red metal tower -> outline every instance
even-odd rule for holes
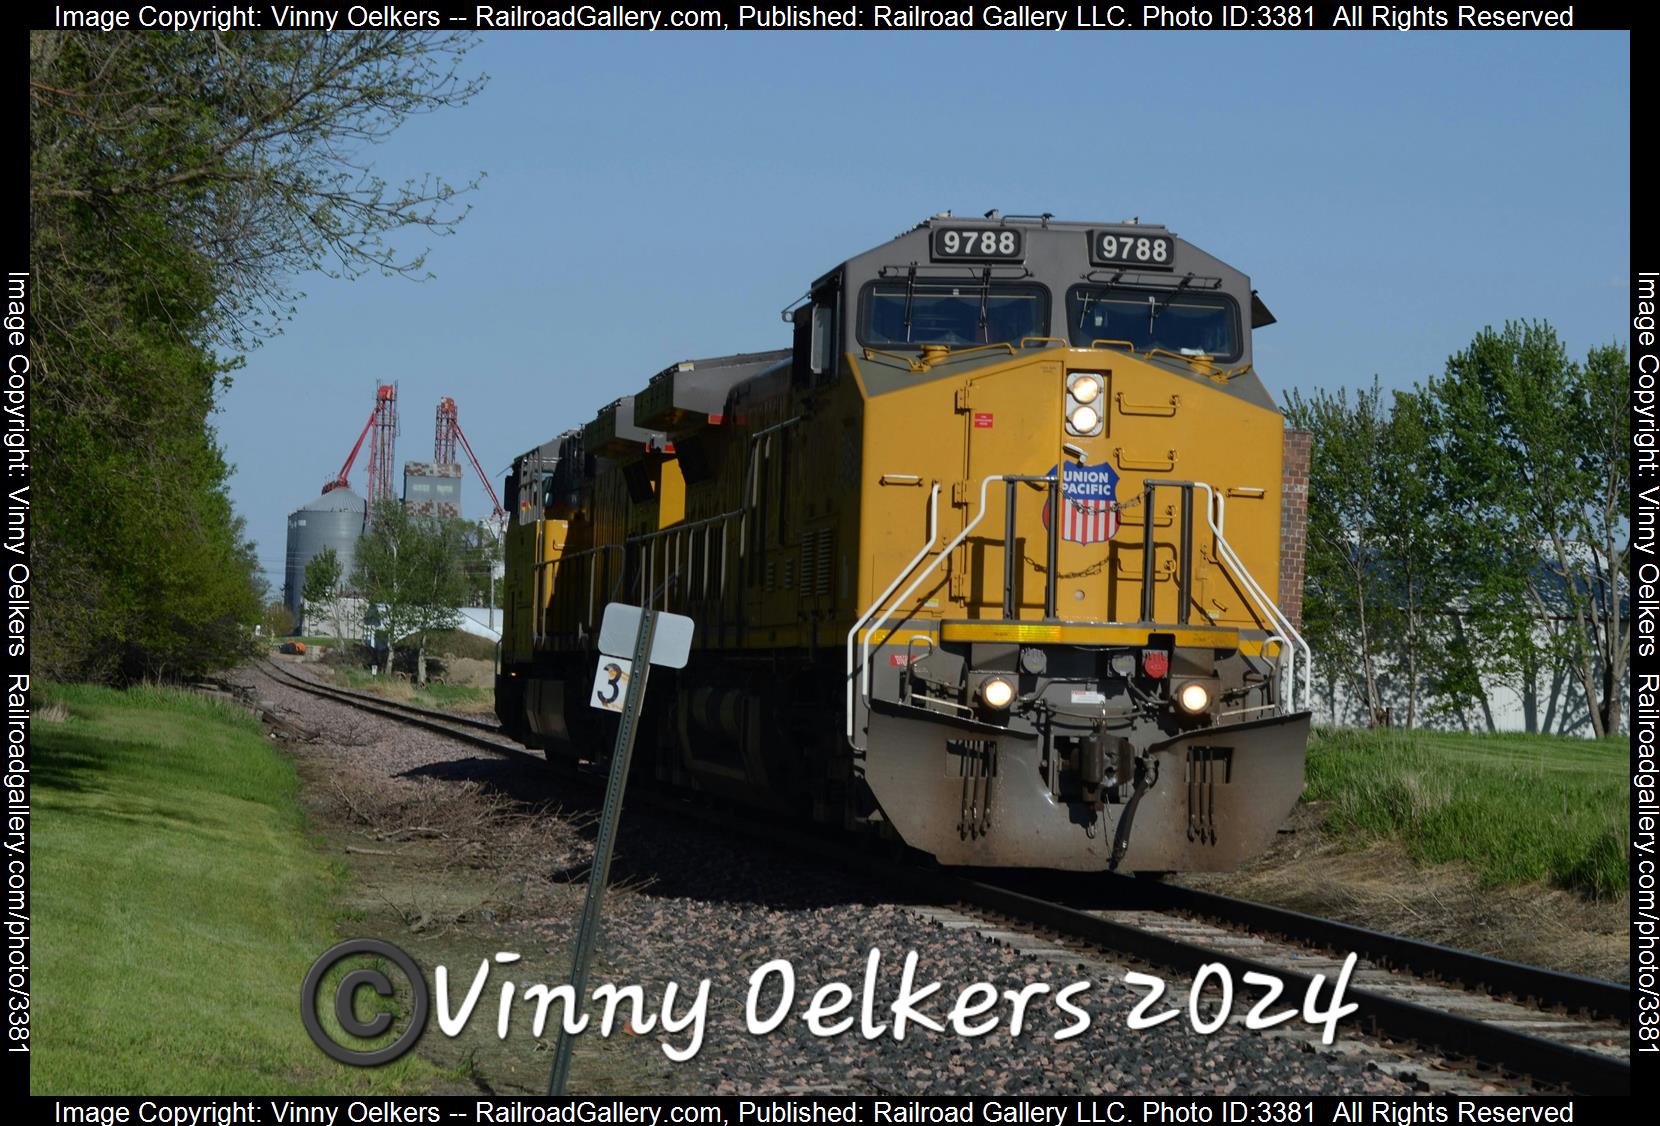
[[[366,497],[370,513],[382,500],[393,500],[396,496],[393,485],[393,469],[395,462],[395,445],[398,428],[396,406],[396,384],[380,385],[377,389],[376,412],[371,420],[373,428],[369,455]]]
[[[378,501],[394,498],[392,475],[398,426],[396,407],[396,384],[377,385],[375,403],[370,416],[346,460],[335,477],[324,485],[323,493],[349,486],[349,474],[364,443],[371,435],[368,467],[367,504],[370,514]]]
[[[435,443],[435,463],[442,465],[457,464],[457,445],[464,451],[478,476],[492,504],[492,520],[502,520],[505,515],[491,481],[480,464],[459,424],[457,407],[453,398],[445,397],[440,400],[436,414]]]
[[[436,417],[435,446],[435,464],[442,465],[456,464],[456,437],[459,428],[457,407],[453,398],[445,397],[439,401]]]

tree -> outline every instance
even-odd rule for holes
[[[459,67],[474,40],[461,34],[376,30],[334,34],[235,30],[211,34],[109,34],[74,31],[34,31],[30,39],[31,202],[45,233],[62,214],[87,208],[128,227],[139,212],[160,215],[168,236],[206,270],[218,303],[213,326],[219,340],[240,351],[269,331],[290,311],[292,278],[316,268],[341,277],[374,272],[421,276],[426,251],[399,250],[389,237],[406,228],[449,234],[467,211],[457,197],[477,183],[458,187],[431,176],[392,186],[362,157],[410,117],[464,104],[483,87],[483,77],[462,78]],[[72,255],[62,265],[83,265]],[[40,249],[59,248],[46,238]]]
[[[1380,435],[1374,512],[1377,518],[1376,587],[1387,612],[1379,615],[1378,633],[1397,693],[1405,696],[1404,727],[1417,728],[1424,717],[1426,697],[1434,695],[1446,650],[1444,609],[1455,596],[1445,558],[1447,539],[1439,470],[1430,446],[1438,423],[1428,401],[1413,392],[1394,392]]]
[[[1352,404],[1344,389],[1332,396],[1321,391],[1307,399],[1293,391],[1285,409],[1289,423],[1311,432],[1305,627],[1311,645],[1320,655],[1329,681],[1355,684],[1369,723],[1379,722],[1384,709],[1377,633],[1380,617],[1388,607],[1377,598],[1378,559],[1382,551],[1386,515],[1379,506],[1385,470],[1387,423],[1381,392],[1374,379],[1373,389],[1360,391]]]
[[[376,505],[371,524],[357,545],[353,581],[373,609],[386,633],[389,662],[399,645],[412,641],[416,656],[416,683],[425,685],[427,646],[430,633],[455,628],[459,621],[459,609],[467,600],[469,586],[466,573],[476,550],[469,542],[466,526],[459,521],[412,516],[402,504],[392,499]]]
[[[1548,322],[1521,322],[1482,331],[1466,350],[1448,359],[1444,377],[1429,388],[1449,417],[1444,439],[1447,457],[1458,469],[1456,498],[1470,513],[1471,524],[1488,530],[1489,544],[1507,561],[1502,569],[1519,603],[1523,601],[1539,628],[1551,627],[1548,648],[1567,660],[1587,704],[1594,736],[1617,734],[1632,627],[1624,605],[1628,596],[1630,483],[1629,404],[1625,395],[1627,360],[1623,346],[1593,348],[1583,365],[1572,362]]]
[[[32,543],[37,668],[67,679],[186,674],[233,660],[246,650],[262,604],[252,550],[224,491],[230,471],[208,425],[217,394],[242,351],[276,328],[291,306],[293,277],[312,268],[347,277],[369,270],[420,277],[424,255],[390,245],[399,229],[444,234],[464,215],[452,186],[432,179],[391,187],[365,163],[365,152],[411,115],[465,102],[480,84],[456,77],[467,41],[395,31],[328,35],[260,32],[107,34],[94,31],[36,31],[29,41],[32,422],[35,438]]]
[[[296,624],[292,613],[282,600],[272,600],[265,605],[261,623],[267,635],[271,637],[286,636],[293,633]]]
[[[324,547],[306,563],[302,587],[302,605],[307,618],[316,610],[327,613],[337,641],[343,637],[340,608],[343,570],[336,552],[332,547]]]

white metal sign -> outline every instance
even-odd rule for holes
[[[653,665],[683,669],[687,663],[694,626],[693,620],[687,616],[659,611],[656,615],[649,661]],[[630,654],[634,652],[640,625],[641,611],[639,607],[612,602],[605,607],[599,639],[599,649],[602,654],[613,655]]]
[[[626,658],[602,655],[597,670],[590,701],[592,707],[622,713],[633,662]]]

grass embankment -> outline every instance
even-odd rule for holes
[[[400,676],[372,675],[366,670],[342,665],[324,665],[325,674],[341,687],[356,691],[376,694],[398,702],[411,703],[428,708],[466,713],[490,713],[494,707],[494,687],[431,681],[425,686],[417,687],[411,681]]]
[[[313,674],[331,678],[342,688],[384,696],[392,700],[442,710],[485,715],[494,711],[494,670],[495,642],[459,630],[434,632],[428,638],[429,683],[418,688],[412,684],[413,655],[401,649],[395,674],[388,676],[384,667],[371,674],[370,667],[380,658],[366,647],[327,636],[272,638],[272,651],[289,641],[301,641],[322,660],[307,667]]]
[[[1336,730],[1319,732],[1309,746],[1307,801],[1330,802],[1323,826],[1329,834],[1396,840],[1418,863],[1469,863],[1488,886],[1544,882],[1593,898],[1611,898],[1626,892],[1628,835],[1625,743],[1546,736]]]
[[[34,1026],[31,1086],[34,1093],[390,1093],[429,1086],[431,1068],[410,1056],[384,1068],[351,1069],[325,1058],[304,1033],[298,1013],[299,987],[312,961],[336,940],[333,901],[341,880],[310,842],[297,803],[294,768],[268,745],[252,716],[203,697],[167,690],[116,691],[79,686],[38,686],[33,747]]]

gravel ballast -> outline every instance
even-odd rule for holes
[[[630,1044],[632,1065],[615,1087],[699,1093],[868,1095],[977,1094],[1412,1094],[1416,1087],[1340,1050],[1355,1035],[1339,1024],[1337,1052],[1319,1050],[1302,1037],[1250,1030],[1239,1021],[1261,993],[1235,982],[1234,1019],[1207,1036],[1194,1030],[1187,1004],[1191,980],[1104,955],[1040,957],[889,898],[868,882],[824,865],[774,853],[759,842],[636,806],[625,811],[606,907],[605,939],[588,984],[640,985],[648,1028],[618,1027],[611,1039]],[[247,670],[238,681],[280,723],[277,732],[300,764],[313,814],[334,826],[323,835],[345,853],[355,878],[376,879],[377,866],[417,856],[448,892],[443,910],[410,901],[397,911],[411,934],[442,932],[452,956],[448,994],[459,1005],[481,962],[502,949],[523,956],[519,962],[492,965],[471,1022],[494,1038],[501,982],[562,984],[592,846],[595,798],[528,757],[506,758],[302,692]],[[964,989],[982,1008],[964,1023],[991,1028],[980,1036],[914,1025],[897,1041],[893,1010],[907,957],[915,952],[915,987],[941,984],[915,1007],[941,1025]],[[787,961],[795,977],[794,1005],[773,1032],[754,1034],[745,1022],[752,975],[773,960]],[[529,1027],[534,1006],[519,996],[510,1007],[507,1045],[525,1044],[523,1076],[473,1075],[473,1087],[507,1092],[545,1073],[551,1034],[536,1038]],[[701,1047],[682,1063],[660,1050],[686,1051],[696,1027],[667,1032],[655,1023],[669,981],[678,987],[671,1015],[682,1019],[703,980],[709,983]],[[1131,1029],[1128,1022],[1146,992],[1122,980],[1127,970],[1164,976],[1170,988],[1148,1013],[1178,1012],[1154,1027]],[[828,985],[825,1003],[852,998],[821,1024],[854,1021],[846,1031],[816,1036],[805,1018],[816,993]],[[1054,1038],[1079,1017],[1055,1003],[1056,993],[1083,980],[1090,984],[1067,999],[1089,1017],[1082,1033]],[[868,961],[876,951],[870,1020],[887,1031],[867,1039],[863,1014]],[[763,1020],[779,1006],[780,977],[770,974],[756,1006]],[[1023,1029],[1011,1036],[1012,994],[1027,989]],[[1213,1021],[1221,993],[1210,987],[1198,1005],[1201,1019]],[[1301,1009],[1302,996],[1287,993],[1271,1010]],[[592,1027],[577,1040],[578,1060],[592,1049]],[[1300,1015],[1282,1027],[1308,1031]]]

